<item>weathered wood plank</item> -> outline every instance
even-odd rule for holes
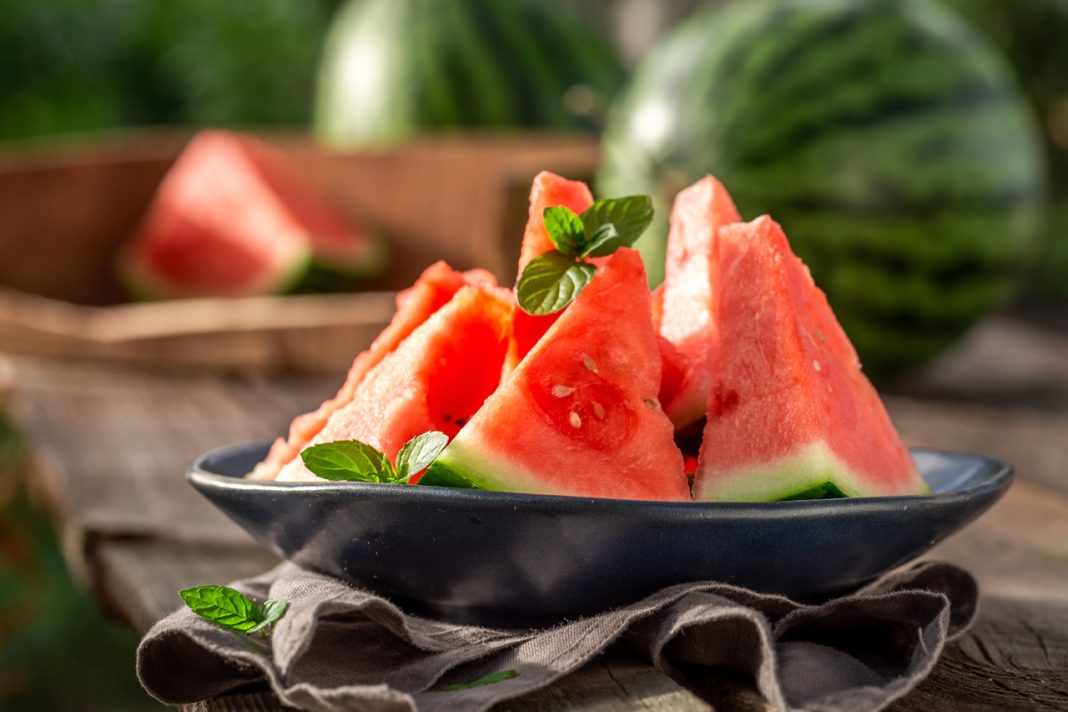
[[[178,605],[174,592],[193,583],[222,582],[260,572],[274,561],[186,486],[182,473],[193,456],[213,447],[280,434],[292,415],[313,406],[332,392],[341,376],[314,381],[267,380],[246,377],[166,376],[89,365],[18,359],[18,394],[12,404],[15,420],[26,433],[69,544],[68,554],[107,606],[141,631]],[[991,333],[980,332],[986,361],[1016,358],[998,339],[1041,346],[1045,356],[1030,356],[1024,367],[993,365],[996,375],[970,391],[968,385],[984,367],[983,362],[958,364],[941,381],[915,384],[887,398],[894,416],[910,443],[986,452],[1017,464],[1020,479],[1003,501],[975,524],[936,548],[930,556],[954,561],[974,571],[984,591],[983,611],[975,629],[948,650],[929,680],[894,710],[1065,708],[1068,631],[1068,405],[1063,398],[1068,377],[1062,373],[1068,340],[1062,336],[1046,342],[1045,332],[995,324]],[[672,681],[647,667],[625,668],[600,663],[578,672],[541,694],[511,703],[513,709],[559,709],[603,705],[602,709],[634,708],[663,699],[703,709]],[[750,712],[764,705],[748,681],[716,676],[692,684],[717,709]],[[247,695],[213,701],[195,709],[272,709],[269,697]]]
[[[910,694],[890,708],[894,712],[935,712],[965,710],[1068,710],[1068,602],[1030,602],[1023,606],[1019,600],[987,597],[983,600],[979,618],[973,628],[959,641],[948,648],[929,678]]]
[[[139,371],[16,358],[17,392],[11,403],[12,415],[29,444],[40,481],[63,531],[63,541],[74,571],[86,577],[87,539],[91,534],[120,537],[160,535],[187,541],[248,543],[249,537],[212,507],[185,483],[184,472],[193,459],[207,450],[235,443],[269,439],[284,431],[292,415],[316,406],[335,386],[336,378],[308,381],[267,380],[255,377],[189,375],[163,376]]]
[[[237,579],[256,576],[278,563],[277,557],[254,544],[194,543],[154,538],[115,538],[96,542],[93,550],[94,591],[106,610],[143,634],[157,620],[183,605],[176,592],[188,587],[204,584],[224,584]]]
[[[952,561],[970,570],[979,582],[983,593],[988,596],[1022,601],[1038,600],[1068,602],[1068,497],[1047,489],[1024,482],[1016,482],[1001,502],[964,530],[937,546],[925,557]],[[1059,633],[1068,636],[1068,627]]]

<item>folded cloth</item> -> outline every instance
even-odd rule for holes
[[[284,704],[312,710],[479,710],[548,686],[622,639],[658,669],[678,679],[706,668],[751,676],[759,690],[775,708],[807,710],[878,710],[911,690],[931,671],[946,642],[964,631],[974,618],[979,592],[970,574],[947,563],[925,562],[891,574],[854,594],[819,605],[802,605],[782,597],[711,582],[674,585],[628,606],[542,630],[495,629],[447,623],[409,615],[382,597],[285,562],[261,577],[231,584],[255,600],[278,599],[290,602],[289,610],[270,636],[269,649],[246,636],[218,627],[183,608],[160,621],[144,636],[137,653],[137,673],[146,691],[165,703],[191,703],[266,681]],[[506,670],[507,680],[451,691],[443,688]]]

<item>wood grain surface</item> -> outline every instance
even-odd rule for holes
[[[18,389],[10,411],[31,445],[41,486],[49,493],[71,565],[108,611],[141,631],[181,603],[174,592],[192,583],[221,582],[263,571],[275,561],[185,485],[183,470],[196,455],[214,447],[272,437],[281,432],[292,415],[316,404],[334,391],[341,377],[283,380],[252,376],[171,375],[21,357],[14,359]],[[1064,355],[1068,354],[1068,334],[1002,318],[973,333],[967,357],[895,389],[886,399],[906,439],[912,444],[981,451],[1017,464],[1019,479],[1001,503],[971,526],[935,548],[929,556],[962,564],[977,576],[984,594],[978,623],[963,639],[949,647],[927,682],[890,708],[897,711],[1068,709],[1068,396]],[[616,656],[597,661],[547,690],[510,703],[505,709],[679,709],[758,710],[765,706],[749,681],[722,677],[687,682],[689,689],[632,659]],[[199,710],[278,709],[268,695],[255,694],[215,700],[190,707]],[[1042,355],[1018,355],[1041,345]]]

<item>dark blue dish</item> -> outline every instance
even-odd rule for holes
[[[1013,479],[1010,466],[979,455],[921,450],[912,452],[933,493],[925,496],[838,499],[769,503],[670,503],[516,494],[449,488],[348,483],[272,483],[240,479],[267,454],[266,443],[220,449],[202,456],[187,473],[192,485],[255,538],[281,556],[309,568],[344,578],[387,597],[411,612],[457,621],[496,625],[544,625],[626,604],[671,584],[712,579],[811,602],[848,591],[918,556],[980,515],[1004,493]]]

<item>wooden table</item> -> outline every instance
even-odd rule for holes
[[[292,415],[318,403],[335,389],[339,378],[298,380],[148,373],[91,365],[13,357],[17,388],[10,407],[34,454],[34,480],[51,502],[70,566],[106,610],[141,632],[179,605],[177,590],[195,584],[226,581],[259,573],[276,561],[185,485],[183,470],[197,454],[217,446],[269,438],[282,431]],[[951,560],[973,570],[984,594],[978,624],[961,640],[949,648],[929,679],[891,710],[1008,709],[1068,709],[1068,331],[1044,328],[1019,320],[1000,319],[984,324],[954,356],[886,400],[909,444],[986,452],[1016,464],[1019,480],[1003,501],[979,521],[936,548],[930,556]],[[592,663],[549,689],[507,704],[511,710],[564,709],[593,706],[603,710],[765,709],[762,699],[747,682],[726,677],[707,680],[690,690],[634,659],[613,655]],[[275,709],[278,704],[267,693],[195,704],[190,709]]]

